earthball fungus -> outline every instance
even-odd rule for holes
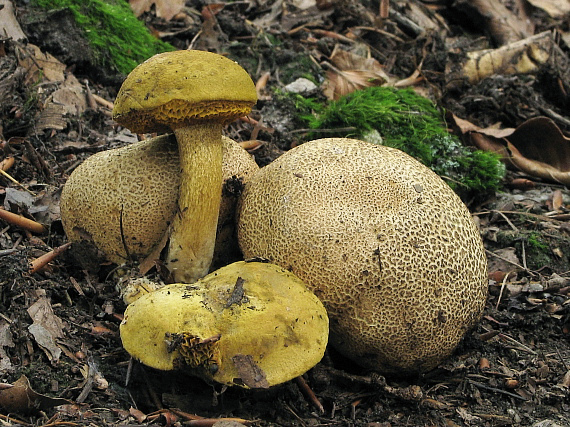
[[[136,67],[127,77],[120,88],[113,110],[113,118],[119,123],[136,133],[174,131],[178,144],[180,167],[180,182],[177,213],[173,221],[167,258],[167,265],[177,281],[191,282],[207,274],[212,259],[222,187],[222,149],[221,134],[224,125],[250,112],[257,99],[255,87],[248,73],[235,62],[223,56],[210,52],[190,50],[183,50],[157,54]]]
[[[98,153],[90,157],[72,172],[63,189],[60,204],[62,222],[69,240],[73,242],[90,241],[111,261],[120,264],[130,259],[140,261],[161,249],[160,243],[177,211],[178,190],[180,185],[180,163],[176,139],[172,133],[134,143],[127,146]],[[233,227],[237,195],[233,188],[246,182],[249,176],[258,170],[258,166],[250,155],[231,139],[222,136],[222,176],[225,187],[229,187],[222,195],[218,225],[220,238],[217,243],[216,253],[221,256],[231,250],[232,244],[226,241],[234,234],[228,229]]]
[[[238,215],[238,239],[245,257],[262,257],[291,271],[307,284],[323,302],[330,318],[331,344],[342,353],[363,366],[385,373],[416,373],[432,369],[451,353],[467,331],[479,320],[486,301],[487,283],[486,259],[481,238],[466,206],[441,178],[410,156],[398,150],[353,139],[332,138],[311,141],[292,149],[259,171],[251,180],[242,195]]]
[[[151,367],[162,370],[180,369],[219,383],[250,388],[265,388],[285,382],[302,374],[318,363],[324,354],[328,338],[328,318],[322,303],[296,276],[280,267],[268,263],[240,261],[221,268],[192,284],[171,284],[141,297],[127,307],[120,329],[123,346],[134,358]]]

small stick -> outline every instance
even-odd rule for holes
[[[0,219],[2,219],[10,224],[15,225],[24,229],[38,234],[42,234],[46,232],[46,228],[41,224],[35,221],[22,216],[17,214],[15,214],[0,207]]]
[[[299,376],[294,379],[297,385],[305,396],[318,410],[323,415],[325,411],[322,404],[318,398],[302,376]]]
[[[39,257],[32,261],[30,266],[29,273],[32,274],[36,273],[43,268],[50,262],[51,262],[56,258],[62,253],[70,247],[71,243],[72,242],[68,242]]]
[[[92,96],[95,101],[100,105],[107,108],[108,109],[113,110],[114,105],[112,102],[108,101],[100,96],[94,93],[92,93]]]
[[[496,310],[498,310],[503,294],[506,284],[507,280],[509,276],[509,273],[507,273],[503,279],[502,284],[496,306]]]
[[[34,196],[36,196],[33,192],[28,189],[9,174],[1,168],[0,169],[0,175],[2,175],[12,182],[20,187],[29,193]]]
[[[88,105],[90,109],[96,110],[97,108],[97,104],[95,99],[90,89],[88,80],[84,80],[84,82],[86,90],[86,96]]]

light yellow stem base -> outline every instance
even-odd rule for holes
[[[221,124],[212,122],[177,129],[174,131],[179,145],[181,174],[178,205],[180,210],[174,218],[166,263],[176,282],[191,283],[206,275],[211,264],[215,243],[222,188],[222,159]]]

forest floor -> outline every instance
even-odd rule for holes
[[[246,145],[261,167],[302,141],[305,133],[293,105],[275,91],[305,76],[337,87],[366,84],[383,73],[393,85],[412,87],[484,135],[507,146],[497,131],[517,128],[532,118],[546,116],[559,133],[554,149],[539,130],[536,146],[520,151],[529,156],[535,151],[555,152],[534,168],[509,168],[500,189],[464,199],[481,230],[489,261],[489,295],[482,321],[468,334],[450,358],[434,370],[412,378],[387,377],[385,382],[329,350],[322,361],[303,378],[317,398],[311,398],[298,380],[267,390],[221,389],[189,376],[156,371],[131,361],[121,344],[118,330],[125,305],[119,297],[109,264],[79,265],[70,250],[41,270],[30,273],[30,261],[67,242],[59,215],[58,201],[63,185],[75,167],[92,154],[134,142],[137,138],[110,119],[110,106],[125,76],[111,70],[99,70],[66,10],[42,17],[25,1],[14,1],[14,14],[27,37],[27,42],[0,37],[0,163],[17,183],[0,175],[0,201],[5,209],[45,224],[48,233],[35,233],[0,218],[0,403],[1,425],[212,425],[221,418],[226,426],[243,424],[297,426],[570,426],[570,179],[569,112],[568,39],[570,12],[532,6],[536,1],[512,1],[506,11],[490,10],[461,1],[390,2],[387,18],[377,2],[275,0],[271,1],[239,1],[206,5],[194,0],[167,20],[162,2],[139,16],[156,35],[180,49],[193,48],[226,54],[243,66],[256,82],[260,99],[248,121],[236,121],[224,133]],[[461,72],[463,52],[503,46],[546,32],[552,45],[546,49],[555,59],[534,62],[530,70],[497,70],[478,81],[451,78]],[[331,57],[336,48],[376,60],[383,72],[369,62],[341,70]],[[456,127],[468,144],[473,134],[462,121]],[[17,380],[23,393],[19,398],[5,398]],[[310,90],[311,95],[323,98],[320,85]],[[564,6],[567,2],[551,1],[544,4]],[[132,1],[133,8],[145,2]]]

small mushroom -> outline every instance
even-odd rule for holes
[[[117,96],[113,112],[113,119],[136,133],[173,131],[177,139],[180,163],[180,184],[178,200],[178,210],[173,221],[166,264],[177,281],[192,282],[206,274],[212,261],[222,186],[222,150],[221,133],[224,125],[249,113],[257,98],[254,84],[245,70],[232,60],[220,55],[204,51],[182,50],[155,55],[135,68],[126,78]]]
[[[127,307],[120,330],[123,346],[134,358],[151,367],[162,370],[182,369],[208,380],[228,385],[235,385],[247,388],[265,388],[285,382],[302,374],[318,363],[324,354],[328,338],[328,318],[322,303],[296,276],[280,267],[268,263],[239,261],[224,267],[191,284],[172,284],[142,296]]]
[[[344,354],[365,367],[386,373],[417,373],[433,368],[451,353],[467,331],[479,320],[486,301],[488,283],[485,254],[481,238],[467,208],[445,182],[429,169],[399,150],[351,139],[333,138],[311,141],[292,149],[259,171],[246,186],[238,208],[238,240],[245,257],[262,257],[291,271],[308,284],[327,308],[331,324],[331,344]]]
[[[90,157],[72,172],[63,189],[60,204],[62,223],[69,240],[73,242],[89,241],[111,261],[121,265],[129,259],[137,261],[144,259],[156,250],[161,251],[160,243],[177,211],[178,190],[180,183],[178,146],[174,135],[170,134],[145,140],[120,148],[98,153]],[[232,227],[239,188],[231,190],[245,183],[258,168],[252,157],[231,139],[222,136],[223,154],[222,171],[224,186],[230,189],[223,191],[218,225],[220,238],[216,244],[217,257],[228,258],[235,245],[225,240],[233,238]]]

